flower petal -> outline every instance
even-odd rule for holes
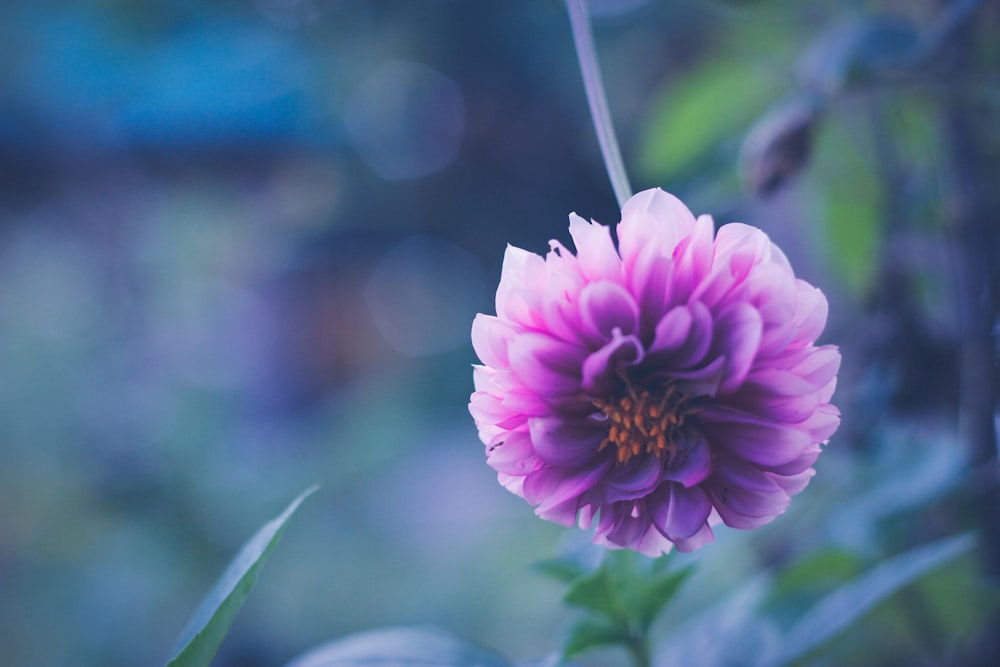
[[[661,479],[662,471],[662,463],[654,456],[635,457],[623,465],[616,465],[603,481],[604,497],[604,502],[613,502],[627,500],[633,500],[644,497],[654,490]]]
[[[716,510],[726,525],[737,528],[754,528],[768,523],[785,510],[790,502],[790,496],[780,485],[756,466],[719,456],[715,470],[705,486]]]
[[[684,444],[683,452],[678,460],[671,460],[664,469],[663,479],[681,483],[684,487],[691,487],[700,483],[710,474],[712,467],[711,451],[705,438],[701,433],[695,433]]]
[[[635,336],[623,336],[615,332],[613,339],[601,348],[587,357],[583,363],[583,375],[582,388],[594,396],[608,396],[613,389],[616,371],[640,363],[643,357],[642,345]]]
[[[672,540],[692,537],[705,525],[712,508],[712,504],[707,493],[699,487],[686,488],[678,483],[667,483],[648,500],[651,519],[660,532]]]
[[[679,306],[672,309],[658,323],[654,340],[649,349],[649,353],[659,362],[678,369],[689,368],[699,364],[704,358],[710,347],[712,340],[712,316],[708,308],[699,302],[693,302],[685,306]]]
[[[744,302],[737,302],[721,312],[715,322],[715,340],[713,344],[713,352],[723,355],[726,360],[726,364],[719,390],[722,395],[732,393],[743,383],[755,359],[762,336],[763,324],[760,315],[756,309]]]
[[[609,228],[603,225],[586,221],[575,214],[571,214],[569,231],[577,250],[577,257],[582,274],[588,281],[596,281],[604,279],[621,281],[623,274],[619,255],[612,241]]]
[[[519,335],[508,347],[508,354],[511,368],[527,389],[540,396],[557,396],[577,392],[580,387],[584,351],[577,347],[555,339],[545,334],[532,332]]]
[[[580,293],[580,317],[582,324],[591,335],[598,340],[605,341],[610,339],[613,331],[617,328],[622,334],[629,335],[636,331],[639,318],[638,306],[632,296],[624,287],[611,281],[603,280],[587,285]]]
[[[547,511],[570,500],[577,498],[596,484],[612,465],[612,457],[597,457],[591,465],[576,469],[568,469],[552,467],[544,467],[531,473],[526,477],[523,488],[524,496],[527,501],[536,506],[536,513],[544,517]]]
[[[777,466],[795,460],[812,442],[809,434],[788,425],[769,421],[719,404],[707,404],[698,415],[700,428],[715,450],[721,448],[741,459],[765,466]]]
[[[605,429],[585,422],[571,422],[555,417],[536,417],[528,420],[528,427],[535,452],[547,464],[562,467],[578,467],[586,463],[597,455],[600,444],[606,433]]]

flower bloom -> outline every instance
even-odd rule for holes
[[[752,528],[771,522],[808,483],[821,448],[839,425],[839,411],[830,403],[841,358],[835,346],[815,346],[827,319],[827,301],[819,290],[795,276],[784,254],[758,229],[739,223],[724,224],[716,233],[710,216],[695,217],[678,199],[657,188],[634,195],[623,207],[616,248],[608,227],[569,216],[576,256],[555,240],[546,258],[509,246],[496,297],[497,316],[477,315],[472,328],[472,342],[483,365],[475,367],[475,390],[469,407],[501,485],[531,503],[539,516],[565,525],[596,526],[595,543],[658,555],[672,548],[691,551],[714,539],[711,526],[720,521],[735,528]]]

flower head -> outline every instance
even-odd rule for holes
[[[755,528],[773,520],[808,483],[821,446],[839,426],[839,412],[830,403],[841,358],[835,347],[814,345],[827,320],[827,303],[821,291],[795,276],[785,256],[759,229],[733,222],[715,231],[710,216],[695,217],[678,199],[657,188],[634,195],[623,207],[617,250],[607,227],[569,216],[576,256],[555,240],[546,258],[509,246],[496,298],[497,316],[477,315],[472,330],[473,345],[483,365],[475,367],[475,390],[469,407],[501,485],[531,503],[539,516],[566,525],[596,526],[595,542],[657,555],[675,546],[687,552],[713,539],[711,526],[719,521],[736,528]]]

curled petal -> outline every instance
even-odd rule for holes
[[[629,335],[636,331],[639,318],[638,306],[630,293],[619,284],[605,280],[587,285],[580,293],[580,311],[582,324],[593,337],[602,341],[610,339],[614,330],[619,330],[622,334]]]
[[[657,326],[654,340],[650,347],[649,351],[660,364],[679,369],[685,369],[695,366],[703,360],[711,345],[713,325],[711,312],[701,302],[693,302],[685,306],[679,306],[667,312]]]
[[[613,384],[616,371],[639,363],[644,355],[641,343],[635,336],[623,336],[615,332],[613,339],[601,348],[587,357],[583,364],[583,376],[582,387],[589,393],[595,395],[608,395]]]

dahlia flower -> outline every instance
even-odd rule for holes
[[[822,446],[839,426],[839,412],[830,402],[841,357],[835,346],[815,346],[827,319],[827,301],[819,290],[795,276],[785,256],[760,229],[733,222],[716,231],[709,215],[695,218],[680,200],[656,188],[636,194],[624,205],[615,247],[609,228],[571,214],[569,230],[577,251],[576,256],[555,240],[546,258],[514,247],[507,248],[496,298],[496,316],[477,314],[471,336],[479,359],[470,409],[501,485],[533,505],[538,516],[566,525],[596,526],[595,543],[657,555],[670,550],[692,551],[713,539],[712,524],[750,529],[771,522],[809,482]]]

